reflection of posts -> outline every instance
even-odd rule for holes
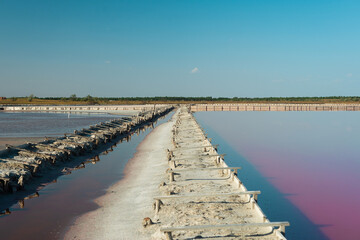
[[[85,168],[85,164],[83,161],[81,164],[74,168],[77,169]]]
[[[97,155],[93,157],[92,160],[92,164],[96,164],[99,160],[100,161],[99,155]]]
[[[92,158],[92,164],[95,164],[100,161],[100,159],[99,155],[96,155],[96,156]]]
[[[11,212],[8,207],[4,212],[0,212],[0,216],[7,215],[11,214]]]
[[[20,208],[23,209],[24,207],[24,200],[22,199],[23,200],[19,200],[18,203]]]
[[[39,193],[37,192],[35,192],[35,193],[24,198],[26,201],[26,199],[30,199],[34,198],[39,197]]]
[[[23,209],[25,205],[25,201],[24,200],[35,198],[39,197],[39,193],[37,192],[35,192],[35,193],[24,198],[25,199],[18,200],[18,204],[21,209]],[[12,213],[10,212],[8,208],[3,215],[8,214]],[[1,213],[0,215],[1,217]]]

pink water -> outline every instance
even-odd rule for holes
[[[329,239],[360,239],[359,217],[360,213],[360,193],[359,189],[360,177],[360,147],[359,143],[360,129],[360,112],[210,112],[208,113],[197,113],[197,117],[211,128],[249,162],[279,190],[294,205],[315,225],[326,226],[319,228]],[[302,239],[313,239],[307,236]],[[302,235],[299,231],[296,235]]]

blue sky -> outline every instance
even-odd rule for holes
[[[24,96],[32,94],[39,96],[69,96],[74,93],[80,96],[92,95],[97,96],[219,96],[234,97],[301,96],[349,96],[360,95],[360,1],[337,1],[289,1],[283,0],[213,1],[209,0],[197,1],[104,0],[0,0],[0,96]]]

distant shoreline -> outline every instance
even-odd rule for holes
[[[360,111],[360,104],[352,104],[348,103],[344,104],[336,103],[315,103],[311,104],[305,103],[238,103],[220,103],[202,104],[198,103],[196,104],[190,104],[190,108],[192,112],[203,111]],[[156,106],[160,106],[164,104],[147,104],[143,105],[30,105],[8,106],[0,107],[0,110],[7,112],[50,112],[73,113],[100,113],[128,115],[135,115],[141,111],[151,111]]]
[[[34,96],[30,97],[14,97],[6,98],[0,96],[0,106],[38,105],[62,105],[67,106],[71,105],[80,106],[93,105],[91,106],[102,105],[143,105],[166,104],[265,104],[263,103],[272,104],[360,104],[360,96],[335,96],[313,97],[255,97],[251,98],[247,97],[173,97],[169,96],[149,97],[93,97],[89,96],[85,97],[49,97],[39,98]]]

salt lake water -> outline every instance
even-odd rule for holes
[[[224,159],[232,166],[242,166],[239,176],[249,190],[261,190],[263,194],[259,195],[259,204],[271,221],[289,221],[291,226],[286,229],[286,236],[290,239],[359,239],[360,230],[358,226],[360,213],[360,193],[359,189],[360,175],[360,147],[358,139],[360,135],[360,112],[198,112],[195,116],[215,143],[220,144],[219,151],[228,155]]]
[[[0,137],[38,137],[60,135],[67,133],[72,133],[76,129],[80,129],[99,122],[121,117],[122,116],[117,115],[86,113],[58,113],[24,112],[0,112]]]
[[[360,213],[360,193],[358,185],[360,178],[358,172],[360,168],[360,150],[358,138],[360,134],[360,112],[200,112],[195,114],[196,118],[216,144],[220,144],[219,152],[227,154],[225,160],[231,166],[242,166],[239,176],[249,190],[261,190],[258,203],[271,221],[289,221],[291,226],[286,229],[286,238],[291,239],[359,239],[360,230],[357,226]],[[150,131],[146,131],[138,136],[134,135],[130,142],[120,144],[109,154],[100,156],[100,162],[59,178],[56,184],[51,184],[39,191],[40,197],[25,201],[25,209],[15,205],[10,208],[12,214],[0,218],[0,230],[4,236],[20,239],[26,234],[29,239],[40,239],[59,238],[68,225],[76,216],[97,207],[91,200],[104,193],[105,188],[122,177],[124,166],[136,151],[136,147]],[[101,114],[96,115],[45,113],[8,113],[0,112],[0,137],[4,137],[58,135],[114,118],[115,116]]]

